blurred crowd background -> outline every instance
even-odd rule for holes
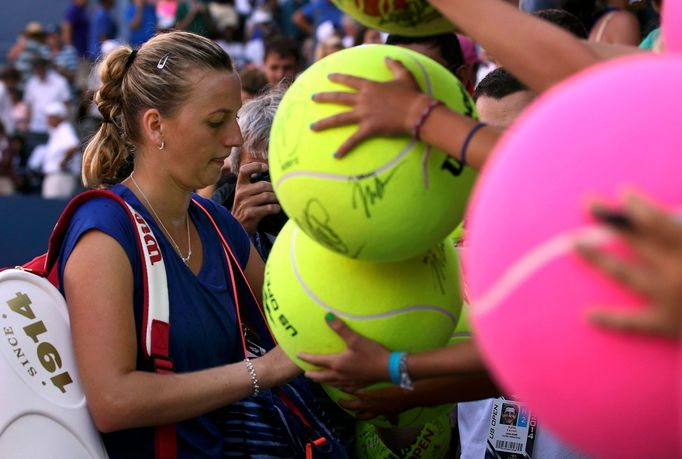
[[[372,43],[400,44],[402,39],[366,28],[344,14],[329,0],[49,0],[24,0],[8,3],[0,20],[0,196],[31,196],[37,199],[68,199],[81,190],[80,162],[83,146],[101,124],[101,117],[91,100],[99,85],[96,66],[103,56],[122,44],[138,47],[155,34],[170,29],[186,30],[212,38],[222,46],[233,59],[241,75],[243,102],[276,86],[285,86],[310,64],[333,52],[349,47]],[[587,38],[593,41],[618,41],[627,45],[652,46],[658,29],[658,2],[647,0],[520,0],[519,7],[529,12],[557,8],[570,12]],[[426,40],[425,48],[435,50],[439,60],[463,81],[471,93],[485,75],[496,67],[494,58],[466,36],[456,35],[454,49],[448,37]],[[54,211],[35,211],[30,218],[54,218]],[[17,205],[0,200],[0,211],[9,205],[14,212]],[[62,208],[63,204],[46,204],[45,208]]]

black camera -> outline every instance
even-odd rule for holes
[[[250,175],[250,182],[252,183],[256,183],[262,181],[266,181],[270,182],[271,181],[269,173],[269,171],[264,171],[266,172],[258,172]]]
[[[282,209],[278,214],[265,216],[259,223],[257,227],[258,231],[267,233],[276,236],[289,219]],[[256,183],[262,181],[271,181],[270,175],[268,171],[264,172],[253,173],[250,178],[251,183]]]

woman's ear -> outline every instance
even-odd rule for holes
[[[142,134],[144,138],[144,143],[150,145],[158,147],[163,144],[164,140],[163,131],[163,123],[162,118],[158,110],[153,108],[145,111],[142,115]]]

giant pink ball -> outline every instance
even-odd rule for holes
[[[682,52],[682,0],[664,0],[661,15],[661,29],[666,52]]]
[[[681,400],[679,390],[678,345],[671,340],[621,334],[596,328],[586,320],[587,311],[597,306],[626,311],[643,307],[643,300],[594,269],[575,254],[574,245],[578,234],[608,240],[606,229],[593,221],[586,211],[587,203],[596,195],[618,203],[625,188],[633,186],[667,208],[682,209],[682,57],[648,55],[609,63],[589,70],[554,88],[531,107],[500,142],[479,180],[468,214],[469,247],[465,260],[474,332],[489,367],[507,394],[525,402],[538,414],[538,419],[575,448],[603,458],[682,457],[678,440]]]

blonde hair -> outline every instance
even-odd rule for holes
[[[164,116],[173,117],[186,100],[192,88],[190,74],[198,70],[216,70],[235,71],[228,55],[214,42],[203,37],[186,32],[175,31],[158,35],[148,41],[137,52],[126,46],[113,50],[101,63],[99,73],[102,85],[95,95],[94,100],[104,120],[98,131],[88,143],[84,153],[82,175],[85,187],[101,187],[117,183],[124,179],[129,171],[126,167],[141,136],[139,117],[146,109],[155,108]]]

